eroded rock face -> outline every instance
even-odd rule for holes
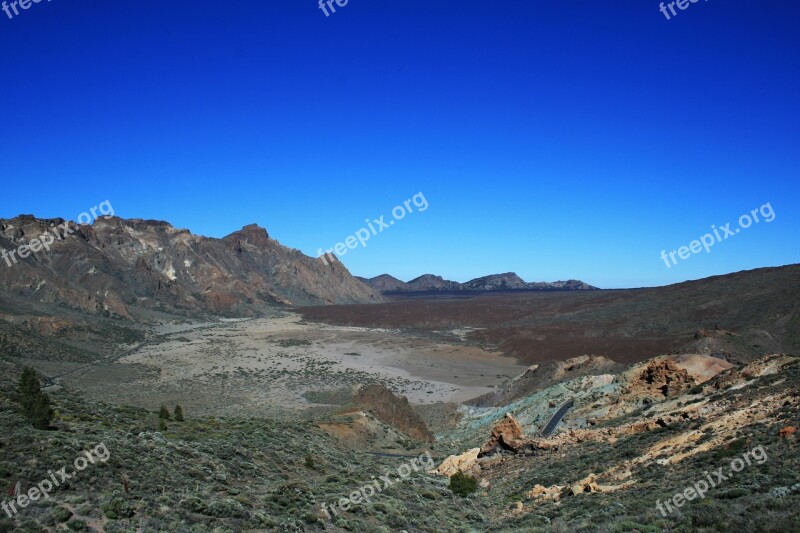
[[[362,387],[357,391],[352,402],[359,408],[370,411],[376,418],[415,439],[422,442],[433,442],[435,439],[425,423],[411,407],[406,397],[399,397],[393,394],[391,390],[380,384],[372,384]]]
[[[505,417],[496,423],[492,430],[490,440],[480,448],[480,456],[487,455],[499,450],[503,450],[515,452],[521,449],[523,445],[523,429],[511,413],[506,413]]]
[[[667,397],[676,395],[691,387],[694,381],[686,370],[678,367],[674,361],[666,359],[651,362],[643,371],[640,378],[641,384],[652,390],[657,390]]]

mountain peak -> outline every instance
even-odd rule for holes
[[[266,229],[254,223],[254,224],[245,225],[241,229],[230,234],[222,240],[234,240],[234,239],[247,242],[260,247],[266,246],[269,242],[269,236]]]

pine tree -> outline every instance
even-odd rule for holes
[[[33,426],[37,429],[49,429],[54,413],[50,405],[50,400],[46,393],[41,390],[39,379],[34,369],[25,366],[22,373],[19,386],[21,395],[21,404],[24,415],[31,421]]]
[[[45,430],[49,429],[53,416],[53,410],[50,406],[50,401],[46,394],[42,392],[35,398],[33,406],[31,420],[35,429]]]
[[[174,417],[175,421],[179,422],[183,422],[184,418],[182,408],[178,403],[175,408],[174,413]]]
[[[40,390],[35,372],[32,368],[26,366],[23,370],[19,385],[21,396],[21,402],[25,416],[30,418],[32,414],[33,403],[37,393]]]
[[[159,418],[163,420],[168,420],[170,419],[170,415],[169,411],[166,406],[163,403],[160,408],[159,414]]]

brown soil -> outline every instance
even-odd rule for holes
[[[395,296],[395,301],[381,304],[299,308],[306,319],[341,325],[403,329],[435,335],[446,335],[456,329],[471,328],[466,338],[477,344],[495,347],[527,364],[566,359],[586,354],[605,355],[618,362],[627,363],[642,361],[657,355],[676,352],[703,353],[741,362],[778,351],[800,354],[800,264],[785,267],[759,269],[664,287],[643,289],[563,292],[515,292],[461,295],[455,294]],[[726,331],[724,353],[716,353],[714,344],[697,345],[697,330],[720,330]]]

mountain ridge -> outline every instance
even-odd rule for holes
[[[380,294],[351,275],[339,261],[333,260],[326,264],[320,259],[307,256],[272,239],[264,228],[252,223],[220,239],[195,235],[185,229],[176,228],[164,221],[110,217],[99,218],[92,224],[73,224],[63,219],[39,219],[28,214],[11,219],[0,219],[0,250],[40,249],[24,258],[5,255],[0,267],[0,299],[31,299],[47,304],[64,306],[117,318],[132,319],[140,308],[184,315],[215,314],[222,316],[254,316],[270,306],[380,302]],[[54,239],[52,233],[59,227],[69,227],[62,239]],[[54,241],[45,251],[39,242],[48,236]]]
[[[549,282],[527,282],[513,272],[498,274],[493,274],[473,279],[463,283],[444,279],[441,275],[425,274],[406,282],[387,274],[382,274],[372,278],[358,278],[382,293],[397,292],[429,292],[452,291],[499,291],[522,290],[599,290],[598,288],[579,280],[573,280]]]

